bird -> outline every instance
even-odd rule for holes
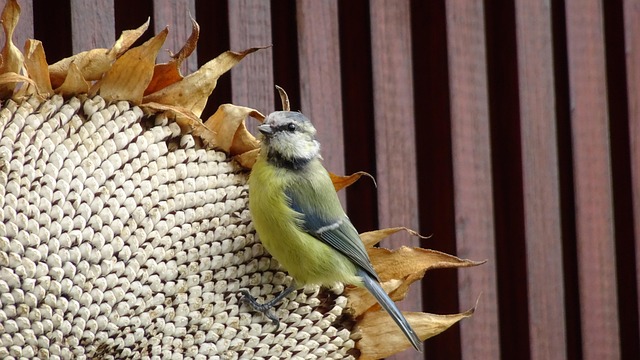
[[[359,234],[342,207],[328,172],[323,165],[320,150],[320,144],[316,138],[316,130],[309,119],[301,113],[287,110],[270,113],[258,128],[261,135],[260,153],[249,175],[249,208],[254,226],[260,240],[265,248],[287,271],[293,278],[292,284],[270,301],[261,304],[246,290],[242,290],[241,301],[248,304],[255,310],[263,313],[277,326],[280,320],[270,310],[291,292],[306,285],[332,286],[339,282],[364,287],[375,297],[383,309],[387,311],[415,349],[422,352],[422,341],[392,300],[382,288],[379,277],[372,265]]]

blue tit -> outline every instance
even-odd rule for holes
[[[292,291],[307,284],[316,284],[330,286],[338,282],[365,287],[391,316],[416,350],[421,351],[421,341],[404,316],[383,289],[358,233],[343,210],[328,173],[321,163],[320,144],[315,138],[316,130],[310,121],[302,113],[287,111],[277,111],[267,116],[263,124],[257,127],[262,134],[261,151],[249,177],[249,206],[255,228],[264,247],[289,272],[295,282],[271,301],[261,304],[245,290],[242,300],[267,316],[277,325],[279,320],[269,310]]]

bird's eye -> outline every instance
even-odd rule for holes
[[[297,126],[293,123],[289,123],[287,126],[287,130],[291,132],[295,131],[297,128]]]

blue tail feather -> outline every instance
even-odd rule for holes
[[[421,341],[404,316],[397,307],[393,300],[388,295],[381,286],[379,282],[367,272],[363,270],[359,270],[358,274],[362,279],[364,285],[371,294],[375,297],[382,308],[386,310],[405,335],[413,347],[418,351],[422,352],[422,341]]]

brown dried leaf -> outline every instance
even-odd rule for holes
[[[404,300],[410,288],[410,285],[417,281],[421,280],[424,276],[424,272],[420,272],[422,273],[417,273],[411,274],[402,280],[401,284],[391,292],[389,294],[392,300],[396,301],[400,301]]]
[[[124,31],[111,49],[98,48],[82,52],[70,57],[61,60],[49,66],[49,70],[52,86],[56,88],[62,85],[68,73],[72,62],[79,69],[84,80],[91,81],[99,80],[110,67],[117,58],[130,48],[130,46],[148,29],[150,18],[143,25],[136,29]]]
[[[245,123],[245,119],[249,116],[259,119],[264,119],[264,115],[254,109],[228,104],[223,104],[218,109],[204,124],[204,126],[216,133],[217,147],[233,156],[240,154],[259,148],[259,142],[255,138],[246,128]]]
[[[155,65],[152,79],[144,93],[144,96],[157,91],[166,87],[174,83],[181,81],[183,78],[179,70],[179,65],[172,61],[172,62],[160,64]]]
[[[348,299],[348,313],[355,318],[359,317],[369,309],[380,309],[376,299],[372,296],[366,288],[362,287],[351,286],[345,288],[344,293]],[[381,285],[388,294],[393,292],[403,285],[403,280],[397,279],[393,279],[382,282]]]
[[[361,178],[363,175],[369,177],[377,188],[377,185],[374,177],[368,173],[361,171],[347,176],[342,176],[329,172],[329,174],[333,183],[335,190],[338,191],[351,185]]]
[[[356,342],[356,348],[361,351],[359,359],[362,360],[381,359],[397,353],[410,347],[410,344],[402,332],[389,315],[383,311],[378,311],[374,312],[367,312],[357,324],[353,336],[360,339]],[[447,329],[462,319],[470,317],[475,312],[475,307],[462,313],[449,315],[440,315],[418,312],[402,312],[422,341],[439,334]]]
[[[127,51],[147,30],[150,22],[150,18],[148,18],[146,22],[139,27],[135,29],[123,31],[119,38],[108,52],[110,57],[117,58]]]
[[[145,96],[160,90],[183,79],[183,77],[180,71],[180,67],[184,60],[194,52],[198,40],[200,28],[196,21],[192,17],[192,32],[188,40],[179,52],[171,57],[174,57],[170,62],[156,65],[154,69],[154,73],[151,81],[144,93]]]
[[[218,148],[217,140],[215,132],[205,126],[198,117],[189,110],[176,106],[154,103],[145,103],[139,106],[143,110],[151,113],[166,112],[170,113],[181,128],[182,133],[191,134],[200,138],[205,146],[212,148]]]
[[[255,163],[260,152],[260,149],[258,148],[235,156],[234,159],[235,160],[243,167],[247,169],[251,169]]]
[[[376,299],[364,288],[358,287],[356,288],[349,288],[345,289],[345,294],[348,299],[348,310],[351,315],[356,318],[369,311],[376,311],[381,309]],[[410,285],[416,281],[421,280],[424,275],[424,270],[423,272],[411,274],[403,279],[392,279],[382,282],[382,286],[393,301],[402,301],[406,296],[410,288]]]
[[[171,105],[176,105],[190,110],[200,117],[210,95],[215,88],[219,77],[229,70],[247,55],[263,48],[252,48],[241,52],[228,51],[208,62],[195,72],[187,76],[181,81],[172,84],[158,91],[144,97],[143,102],[153,102]]]
[[[71,63],[69,67],[67,75],[62,85],[55,89],[55,92],[65,97],[74,95],[87,93],[89,91],[90,85],[84,78],[81,72],[75,63]]]
[[[240,124],[234,136],[232,144],[229,152],[232,156],[248,152],[259,148],[259,142],[247,129],[244,121],[240,123]],[[258,114],[263,115],[255,110],[253,111]]]
[[[11,0],[7,2],[0,18],[5,35],[5,44],[1,51],[2,61],[0,65],[0,74],[9,73],[19,74],[23,64],[23,56],[19,49],[14,44],[12,38],[13,34],[18,22],[20,13],[20,7],[16,0]],[[9,82],[0,85],[0,98],[6,98],[12,96],[14,91],[16,82]]]
[[[108,49],[100,48],[82,52],[73,56],[61,60],[49,66],[49,70],[52,86],[56,88],[62,85],[69,71],[69,68],[72,62],[79,69],[83,77],[88,80],[98,80],[109,68],[115,59],[108,56]]]
[[[31,86],[35,87],[36,85],[34,81],[25,76],[12,72],[7,72],[9,73],[4,73],[0,74],[0,88],[1,88],[7,85],[19,83],[27,83]]]
[[[368,252],[372,263],[382,282],[383,287],[394,301],[400,301],[404,299],[411,284],[423,278],[426,271],[441,268],[454,268],[475,266],[484,263],[460,259],[454,256],[432,250],[417,248],[402,247],[396,250],[391,250],[380,248],[369,248]],[[366,289],[353,287],[345,289],[345,294],[349,300],[350,311],[355,318],[366,312],[377,309],[376,300]]]
[[[173,60],[179,64],[180,64],[187,58],[192,54],[196,47],[199,38],[200,28],[198,23],[191,16],[190,18],[192,25],[192,32],[190,36],[187,40],[185,44],[177,54],[172,55]]]
[[[485,263],[465,259],[461,259],[452,255],[433,250],[420,248],[411,248],[404,246],[396,250],[392,250],[381,248],[371,248],[367,249],[370,258],[373,265],[381,280],[386,281],[390,279],[403,279],[413,274],[422,273],[427,270],[442,268],[455,268],[476,266]]]
[[[47,96],[53,94],[53,90],[51,85],[46,58],[42,44],[40,41],[32,39],[28,39],[25,45],[25,55],[26,55],[24,63],[29,78],[33,80],[35,84],[35,89],[38,95]]]
[[[148,85],[153,75],[153,70],[158,52],[163,44],[168,33],[168,29],[167,28],[143,44],[124,53],[111,67],[100,81],[95,85],[91,92],[100,95],[108,101],[113,101],[122,100],[129,101],[137,105],[142,102],[144,91]]]
[[[421,235],[415,231],[405,227],[395,227],[391,228],[382,229],[363,233],[359,234],[366,248],[372,247],[378,243],[383,239],[391,235],[400,231],[404,231],[408,232],[411,236],[417,236],[423,239],[426,239],[430,237]]]

